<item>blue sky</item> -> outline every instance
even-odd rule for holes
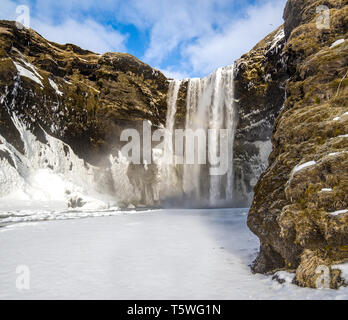
[[[127,52],[136,56],[140,59],[163,72],[168,76],[176,78],[201,77],[211,73],[215,68],[231,64],[243,54],[248,51],[261,39],[283,23],[282,16],[286,0],[123,0],[0,0],[0,19],[14,20],[17,18],[16,7],[20,5],[27,5],[30,10],[30,27],[34,29],[47,39],[60,43],[74,43],[84,48],[100,53],[111,51]]]

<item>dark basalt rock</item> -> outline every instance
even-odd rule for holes
[[[279,114],[285,100],[285,85],[288,77],[283,59],[283,55],[282,50],[285,44],[285,39],[282,35],[283,29],[283,25],[261,41],[249,52],[236,61],[235,78],[235,92],[236,104],[239,110],[239,123],[237,128],[234,149],[235,189],[238,196],[237,203],[242,206],[246,206],[250,205],[253,193],[253,189],[259,176],[267,168],[267,159],[271,149],[271,139],[274,123],[276,118]]]
[[[332,266],[348,261],[348,212],[343,213],[348,206],[348,141],[346,135],[348,131],[348,116],[343,114],[348,111],[347,67],[348,63],[347,40],[335,47],[329,48],[337,39],[347,39],[348,31],[348,1],[339,1],[289,0],[285,9],[285,33],[287,42],[282,51],[288,74],[290,78],[286,87],[287,98],[284,107],[276,121],[272,139],[273,148],[268,169],[263,173],[255,188],[255,196],[248,218],[248,226],[261,240],[261,250],[253,265],[254,272],[268,273],[281,268],[297,272],[295,281],[298,285],[316,288],[316,280],[321,275],[317,271],[318,266],[326,266],[330,269],[331,281],[330,286],[335,289],[345,283],[339,276],[340,271]],[[330,8],[330,29],[318,29],[316,23],[318,16],[315,9],[320,5],[325,5]],[[294,167],[315,160],[315,164],[295,172]],[[341,214],[331,215],[330,213],[343,210]]]

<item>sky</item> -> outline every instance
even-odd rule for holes
[[[284,22],[282,18],[286,0],[59,0],[0,0],[0,19],[15,20],[20,18],[22,13],[17,6],[26,5],[29,9],[29,26],[48,40],[60,43],[73,43],[87,49],[98,53],[113,52],[126,52],[132,54],[153,67],[160,70],[169,77],[177,79],[206,76],[217,68],[231,64],[242,55],[247,52],[258,42]]]

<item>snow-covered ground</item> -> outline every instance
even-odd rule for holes
[[[101,217],[88,217],[84,219],[60,220],[16,223],[0,228],[0,299],[197,299],[348,299],[348,288],[337,290],[316,290],[299,288],[289,283],[292,276],[283,272],[279,276],[289,281],[281,285],[269,276],[253,275],[248,266],[255,257],[258,249],[258,240],[246,227],[247,209],[226,209],[222,210],[164,210],[137,212],[85,212],[79,216],[98,215],[105,215]],[[29,273],[30,289],[21,291],[15,287],[24,267]],[[27,211],[23,220],[17,213],[17,221],[49,219],[51,212],[31,213]],[[61,212],[60,219],[68,219],[74,216],[74,212],[67,213]]]

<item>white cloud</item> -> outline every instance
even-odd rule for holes
[[[37,8],[30,6],[30,27],[36,31],[48,40],[63,44],[68,43],[72,43],[89,50],[99,53],[103,53],[109,51],[126,51],[125,43],[127,36],[108,26],[103,25],[90,18],[73,19],[69,17],[69,10],[64,7],[66,14],[63,14],[64,19],[57,22],[54,18],[55,14],[62,13],[61,8],[56,8],[53,2],[49,1],[42,3],[39,1]],[[17,4],[11,0],[1,0],[0,9],[0,19],[16,20],[17,16],[16,11]],[[63,1],[59,3],[69,4],[69,1]]]
[[[180,71],[174,67],[169,67],[165,69],[157,68],[159,70],[168,78],[172,79],[179,80],[185,79],[190,77],[189,73],[188,73],[184,71]]]
[[[244,1],[236,0],[178,0],[174,1],[152,0],[129,0],[120,6],[117,18],[126,22],[135,24],[141,30],[148,29],[150,36],[150,43],[145,51],[143,59],[149,64],[164,66],[171,55],[181,54],[181,59],[177,64],[176,69],[165,67],[165,73],[175,77],[186,76],[190,74],[203,76],[209,73],[218,67],[231,64],[243,54],[250,50],[254,45],[277,27],[283,23],[282,18],[286,0],[279,0],[257,1],[257,5],[251,6]],[[230,10],[234,5],[242,7],[242,9]],[[237,11],[244,16],[236,15]]]
[[[262,6],[250,7],[245,18],[236,20],[227,25],[222,32],[209,33],[201,37],[192,44],[190,44],[183,49],[183,56],[189,60],[194,72],[197,73],[206,74],[219,67],[231,64],[243,54],[247,52],[267,35],[277,27],[283,23],[282,14],[286,0],[278,1],[265,2]]]
[[[256,0],[257,5],[251,7],[246,0],[133,0],[106,0],[102,1],[88,0],[81,1],[77,0],[64,1],[48,0],[37,0],[31,4],[32,12],[32,27],[44,36],[50,40],[62,43],[70,42],[90,50],[102,53],[106,51],[127,51],[126,46],[127,36],[114,29],[105,25],[103,21],[109,21],[113,20],[117,23],[133,25],[142,33],[149,34],[149,43],[145,46],[143,56],[138,57],[151,65],[158,66],[169,76],[177,78],[185,77],[189,75],[202,76],[206,75],[218,67],[231,64],[243,54],[252,48],[256,43],[282,23],[282,15],[286,0]],[[4,5],[0,7],[0,17],[9,14],[13,9],[15,0],[0,0]]]
[[[117,18],[125,22],[130,22],[137,26],[140,30],[148,29],[150,36],[150,42],[145,51],[143,59],[150,64],[160,64],[171,54],[176,51],[180,51],[180,47],[185,45],[193,39],[203,36],[204,34],[212,32],[214,25],[220,25],[224,18],[224,9],[227,4],[230,5],[240,0],[178,0],[174,1],[154,0],[131,0],[124,3],[120,6]]]
[[[163,13],[158,18],[151,30],[151,40],[148,48],[145,54],[145,59],[151,62],[159,63],[163,61],[164,58],[181,44],[212,30],[212,25],[211,24],[214,20],[214,12],[212,6],[215,1],[198,1],[177,1],[172,4],[168,5],[163,8]]]
[[[49,40],[60,43],[70,43],[75,44],[83,48],[99,53],[104,53],[108,51],[126,51],[125,43],[126,37],[110,27],[104,26],[90,19],[81,22],[70,19],[66,20],[61,24],[50,24],[35,19],[32,23],[32,27],[44,37]]]

